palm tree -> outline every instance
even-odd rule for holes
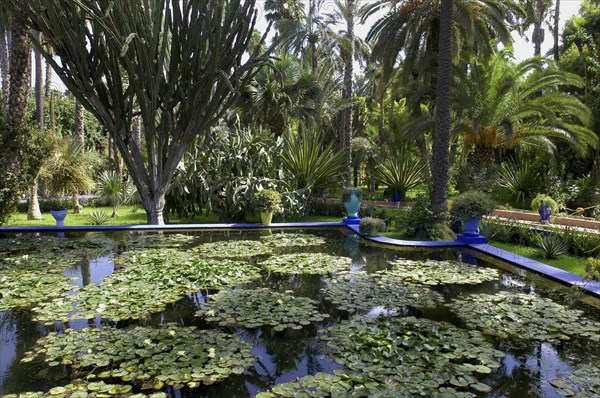
[[[512,148],[519,145],[535,145],[556,152],[558,142],[568,145],[583,155],[588,149],[598,147],[599,141],[597,136],[586,127],[590,119],[590,110],[577,98],[566,91],[565,87],[582,87],[582,80],[577,76],[550,66],[544,58],[534,58],[515,64],[509,60],[511,54],[507,51],[501,51],[488,62],[473,60],[468,69],[456,70],[456,84],[455,103],[464,110],[464,117],[457,121],[456,129],[462,134],[465,144],[472,149],[472,158],[474,167],[479,168],[491,165],[496,148]]]
[[[533,30],[531,40],[533,42],[534,50],[534,56],[541,56],[541,46],[544,40],[545,36],[544,30],[542,26],[547,17],[552,5],[552,0],[520,0],[522,6],[525,12],[525,21],[521,28],[523,31],[533,26]]]
[[[100,176],[98,187],[99,189],[100,196],[103,200],[107,200],[113,207],[113,211],[111,217],[118,218],[118,207],[123,204],[127,204],[131,199],[135,192],[135,188],[129,179],[125,180],[117,173],[113,171],[105,171]]]
[[[313,74],[304,72],[296,60],[291,55],[284,55],[272,65],[263,67],[252,82],[245,89],[245,100],[242,104],[242,116],[249,121],[256,121],[260,126],[269,128],[275,137],[279,137],[288,131],[290,117],[294,116],[306,126],[314,126],[318,117],[321,89]]]
[[[2,13],[0,10],[0,73],[2,76],[1,84],[2,100],[0,107],[0,115],[5,115],[8,111],[9,87],[10,78],[9,73],[9,55],[7,38],[8,40],[8,28],[6,23],[2,17]]]
[[[80,192],[91,191],[95,188],[95,182],[93,178],[93,173],[95,168],[99,163],[99,158],[95,152],[85,152],[76,139],[71,139],[65,138],[60,142],[56,151],[46,166],[44,172],[49,190],[55,195],[60,197],[68,195],[71,195],[73,200],[73,210],[76,214],[81,212],[81,205],[79,204],[78,197]]]
[[[435,124],[433,132],[432,159],[432,187],[430,197],[430,203],[432,211],[445,216],[437,218],[439,223],[445,223],[447,212],[447,188],[449,177],[450,160],[449,155],[449,149],[451,122],[450,114],[451,108],[452,65],[453,25],[453,0],[441,0],[440,13],[438,69],[437,74],[437,96],[435,116]]]
[[[362,21],[383,10],[389,10],[386,14],[374,23],[366,38],[373,43],[373,55],[383,63],[386,77],[390,75],[400,55],[403,54],[403,80],[407,81],[410,76],[424,74],[435,77],[440,33],[441,0],[379,0],[365,6],[361,11]],[[482,55],[490,55],[494,41],[507,45],[512,41],[507,24],[514,24],[521,10],[512,0],[454,0],[453,17],[453,55],[457,56],[460,50],[469,49]]]

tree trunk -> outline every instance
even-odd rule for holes
[[[38,189],[37,178],[34,178],[32,183],[30,185],[30,195],[28,208],[27,219],[30,220],[42,220],[42,215],[40,209],[38,197]]]
[[[555,0],[554,20],[553,33],[553,37],[554,41],[553,46],[553,57],[555,61],[559,61],[559,32],[560,10],[560,0]]]
[[[10,112],[7,113],[5,121],[11,127],[20,124],[23,120],[26,111],[31,78],[31,43],[28,34],[27,28],[19,21],[13,19],[11,27],[11,37],[10,70],[10,83],[9,106]]]
[[[52,87],[52,69],[49,63],[45,61],[45,73],[46,71],[45,78],[45,85],[44,94],[45,98],[50,98],[50,95]]]
[[[445,224],[447,213],[447,188],[449,177],[449,151],[451,120],[450,116],[451,104],[450,96],[452,76],[452,41],[453,19],[453,0],[441,0],[440,24],[439,53],[437,88],[437,96],[435,116],[435,124],[433,134],[432,163],[432,187],[430,200],[432,210],[441,215],[439,222]]]
[[[10,89],[9,62],[9,57],[7,39],[7,32],[0,31],[0,72],[2,76],[1,91],[2,89],[2,104],[1,109],[2,115],[6,115],[8,112],[8,102]]]
[[[141,200],[147,215],[147,223],[151,225],[164,225],[163,212],[165,204],[165,193],[154,195],[153,196],[153,192],[140,192]]]
[[[76,214],[81,214],[83,209],[83,207],[79,202],[79,193],[76,191],[75,190],[72,194],[73,206],[73,213]]]
[[[82,104],[76,98],[75,103],[75,114],[74,129],[73,133],[78,143],[82,149],[85,149],[85,135],[84,112],[84,108]]]
[[[23,155],[22,131],[21,126],[26,111],[31,75],[31,44],[26,27],[17,20],[13,20],[11,26],[10,80],[9,105],[10,112],[5,113],[5,124],[1,130],[3,144],[0,149],[2,153],[0,166],[2,171],[0,175],[0,223],[4,222],[12,208],[16,203],[20,187],[24,184],[24,177],[22,169]]]
[[[375,166],[376,168],[375,160],[372,153],[369,153],[368,161],[369,175],[369,185],[368,189],[369,193],[375,193],[376,189],[375,176]]]
[[[346,23],[347,25],[346,42],[347,48],[342,48],[342,52],[344,60],[344,87],[342,95],[343,99],[348,103],[352,101],[353,91],[352,93],[353,70],[354,46],[354,12],[356,0],[346,0],[346,5],[348,12]],[[340,139],[341,147],[345,152],[345,170],[342,176],[344,185],[350,185],[352,169],[351,160],[352,114],[352,107],[350,105],[342,111],[342,121],[340,131]]]
[[[544,31],[542,28],[543,19],[544,11],[544,0],[536,0],[534,14],[534,24],[532,36],[532,41],[534,45],[534,56],[541,56],[541,46],[544,39]]]
[[[44,90],[43,82],[43,65],[41,53],[34,47],[35,69],[35,91],[36,113],[36,122],[39,128],[43,130],[44,128],[44,95],[43,88]],[[40,33],[36,31],[34,33],[37,41],[40,41]]]
[[[136,145],[140,148],[141,148],[142,142],[142,129],[141,118],[136,116],[133,119],[132,133],[133,139]]]

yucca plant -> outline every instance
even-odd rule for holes
[[[113,207],[113,212],[111,216],[115,218],[118,217],[118,207],[123,204],[128,204],[135,193],[135,188],[129,179],[123,179],[117,172],[105,170],[100,176],[98,185],[100,198],[109,202]]]
[[[548,234],[546,235],[542,235],[537,238],[534,243],[536,247],[538,253],[546,259],[555,259],[567,253],[568,252],[568,248],[560,237],[553,234]]]
[[[88,216],[88,218],[92,225],[103,225],[107,223],[109,218],[107,213],[101,210],[93,210]]]
[[[426,166],[419,161],[415,161],[407,154],[400,152],[393,158],[389,158],[377,166],[375,175],[377,180],[386,185],[395,193],[399,193],[401,198],[405,197],[407,191],[418,187],[424,182]]]
[[[524,205],[527,198],[532,197],[541,183],[541,178],[539,172],[529,166],[526,162],[519,164],[512,160],[507,162],[502,163],[502,168],[498,182],[498,185],[512,194],[516,196],[517,201],[521,200]]]
[[[317,189],[326,187],[327,183],[340,176],[345,171],[344,158],[344,150],[336,151],[333,142],[325,146],[323,142],[323,138],[321,134],[317,132],[306,132],[302,139],[286,139],[286,148],[283,152],[282,161],[285,170],[296,179],[298,189],[308,188]]]

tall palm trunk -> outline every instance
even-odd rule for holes
[[[52,69],[49,63],[45,61],[45,81],[44,86],[45,86],[44,90],[44,94],[45,98],[50,98],[51,89],[52,83]]]
[[[447,186],[449,178],[449,151],[451,120],[450,116],[451,104],[450,96],[452,76],[452,41],[453,19],[453,0],[441,0],[439,48],[439,56],[437,80],[435,122],[433,134],[432,161],[432,187],[430,200],[432,210],[436,213],[445,215],[440,218],[440,222],[445,222],[447,211]]]
[[[553,57],[555,61],[559,61],[559,32],[560,10],[560,0],[555,0],[554,20],[553,31],[553,37],[554,41],[553,46]]]
[[[343,51],[344,61],[344,80],[343,99],[349,102],[352,100],[352,87],[353,69],[354,47],[354,13],[356,4],[356,0],[346,0],[347,14],[346,19],[347,26],[346,39],[346,47]],[[345,170],[342,176],[345,185],[349,185],[352,171],[351,158],[352,115],[352,107],[350,106],[342,110],[342,121],[340,131],[340,139],[341,147],[345,152]]]
[[[82,151],[85,151],[85,134],[84,113],[84,109],[82,104],[76,99],[75,102],[75,114],[74,120],[75,118],[73,133],[76,140]],[[73,210],[75,214],[82,214],[83,207],[79,202],[79,192],[73,191]]]
[[[9,64],[9,56],[7,38],[7,32],[0,29],[0,72],[2,76],[1,88],[2,92],[2,102],[1,109],[2,115],[6,115],[8,111],[9,87],[10,87]]]
[[[2,173],[0,173],[0,224],[16,201],[18,192],[23,180],[22,170],[23,156],[22,130],[21,125],[26,111],[31,75],[31,44],[26,27],[17,20],[13,20],[11,26],[10,67],[10,75],[9,110],[5,115],[5,125],[2,129],[1,165]]]
[[[544,9],[544,0],[536,0],[534,14],[534,25],[532,35],[532,39],[534,46],[534,56],[541,56],[541,46],[544,39],[544,31],[542,28]]]
[[[35,91],[36,113],[36,122],[39,128],[42,130],[44,129],[44,103],[43,80],[43,65],[41,53],[34,47],[35,75]],[[27,216],[28,220],[41,220],[42,216],[39,204],[38,196],[37,175],[32,175],[31,177],[29,190],[30,196]],[[40,41],[40,32],[34,32],[37,41]]]

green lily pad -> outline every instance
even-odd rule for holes
[[[448,261],[427,260],[417,261],[405,259],[400,259],[393,262],[394,268],[386,271],[381,271],[384,273],[402,280],[428,285],[449,284],[478,284],[484,282],[496,280],[499,278],[499,270],[492,268],[474,266],[460,262],[447,260]]]
[[[439,322],[411,317],[403,318],[367,318],[355,316],[350,321],[344,321],[323,332],[321,337],[333,351],[332,355],[337,361],[353,371],[359,372],[381,383],[395,383],[408,395],[435,396],[443,390],[463,392],[475,390],[483,386],[470,387],[478,382],[478,373],[464,364],[482,365],[492,368],[500,367],[496,359],[505,355],[498,351],[478,331],[465,331],[445,322]],[[423,349],[426,343],[431,349]]]
[[[248,328],[253,328],[265,325],[272,326],[280,330],[288,328],[299,328],[310,323],[307,319],[321,320],[326,319],[329,315],[319,313],[316,308],[317,301],[304,297],[294,297],[290,295],[271,291],[266,289],[243,290],[239,289],[222,292],[209,296],[209,300],[204,308],[195,314],[203,317],[209,322],[216,322],[221,326],[242,326]]]
[[[80,379],[76,379],[66,386],[59,386],[52,388],[47,392],[27,392],[16,394],[4,395],[5,398],[29,398],[36,397],[53,398],[57,397],[78,398],[110,396],[129,397],[133,396],[131,385],[109,384],[102,382],[91,382]],[[141,397],[147,397],[143,394],[135,395]]]
[[[326,243],[326,239],[310,234],[300,234],[284,232],[285,233],[276,233],[271,235],[261,236],[261,241],[271,248],[277,248],[281,249],[286,248],[292,248],[296,249],[301,248],[322,246]],[[281,250],[277,251],[281,253]]]
[[[187,294],[206,289],[218,289],[252,281],[260,277],[260,270],[246,262],[239,262],[228,260],[210,260],[200,259],[192,253],[173,249],[129,251],[115,259],[117,271],[102,280],[102,284],[91,284],[81,288],[77,294],[63,293],[34,308],[35,319],[42,322],[51,323],[58,320],[67,321],[71,319],[91,319],[98,316],[115,320],[124,319],[140,319],[164,310],[167,304],[176,302]],[[74,306],[78,312],[73,312]]]
[[[368,311],[378,307],[383,312],[396,312],[408,306],[419,308],[433,307],[444,302],[443,296],[426,287],[410,283],[405,283],[400,281],[388,274],[381,273],[369,274],[363,271],[342,271],[324,279],[326,287],[322,289],[326,299],[338,306],[339,309],[351,312],[360,311]]]
[[[272,249],[263,243],[263,242],[255,240],[229,240],[202,244],[193,249],[199,256],[206,258],[221,258],[248,259],[257,256],[272,255]]]
[[[352,261],[349,257],[342,257],[321,253],[298,253],[294,254],[284,254],[272,257],[258,264],[271,271],[287,274],[325,274],[344,269],[348,269]]]
[[[584,337],[596,342],[600,342],[600,323],[586,319],[581,311],[565,307],[549,299],[530,294],[500,292],[493,295],[473,295],[456,299],[449,305],[464,321],[488,334],[511,340],[531,340],[550,341],[567,340],[574,336]]]
[[[237,336],[210,330],[198,330],[193,327],[181,327],[174,325],[160,329],[137,327],[130,329],[121,329],[109,328],[73,330],[67,329],[64,334],[51,333],[37,342],[34,350],[25,354],[24,359],[43,354],[46,361],[69,360],[78,373],[97,375],[108,370],[114,377],[126,382],[136,380],[147,381],[151,387],[161,382],[171,385],[193,382],[201,384],[210,384],[223,380],[241,368],[246,369],[252,366],[254,359],[250,351],[250,345],[240,340]],[[88,384],[88,390],[99,391],[108,391],[113,386],[98,382]],[[210,383],[204,382],[210,377]],[[129,377],[124,376],[124,369]]]

